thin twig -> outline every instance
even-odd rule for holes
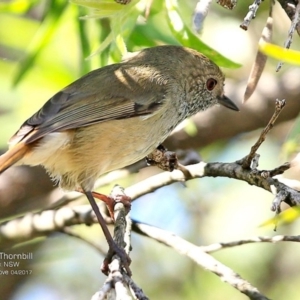
[[[212,0],[201,0],[197,2],[194,12],[193,21],[193,26],[196,32],[199,33],[203,27],[203,24],[206,17],[208,13]]]
[[[299,1],[296,7],[294,16],[292,21],[291,26],[288,33],[288,37],[286,41],[285,40],[284,48],[289,49],[292,43],[293,36],[296,29],[300,21],[300,3]],[[276,72],[278,72],[281,68],[283,66],[283,62],[279,62],[276,68]]]
[[[282,165],[279,166],[271,170],[265,170],[261,171],[261,176],[265,178],[273,177],[277,175],[281,175],[282,174],[291,167],[291,164],[287,162]]]
[[[242,29],[247,30],[252,19],[254,19],[256,15],[256,13],[258,9],[260,4],[261,4],[262,0],[255,0],[253,4],[249,6],[249,11],[244,19],[244,20],[240,26]]]
[[[256,153],[256,152],[260,146],[265,140],[266,136],[268,133],[273,127],[275,122],[285,105],[285,101],[284,99],[282,100],[276,99],[275,106],[275,111],[269,122],[262,132],[258,140],[251,148],[250,154],[240,161],[239,161],[244,169],[249,169],[251,165],[251,163]]]
[[[296,6],[298,2],[298,0],[278,0],[278,1],[287,15],[290,18],[291,22],[294,18],[296,9]],[[299,37],[300,35],[300,23],[298,23],[298,25],[296,29],[298,33]]]
[[[218,251],[226,248],[230,248],[242,245],[253,243],[276,243],[284,241],[295,242],[300,242],[300,236],[292,236],[276,235],[278,236],[268,237],[257,237],[249,239],[245,239],[237,241],[228,242],[222,243],[216,243],[206,246],[201,246],[200,248],[207,253],[210,253]]]

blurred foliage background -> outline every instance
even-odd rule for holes
[[[90,70],[118,61],[128,52],[161,44],[179,44],[191,47],[203,52],[223,67],[228,80],[234,84],[246,80],[256,53],[258,40],[268,15],[268,1],[262,3],[257,15],[246,32],[240,29],[239,25],[246,14],[251,1],[241,1],[232,12],[213,3],[200,36],[193,32],[192,17],[197,0],[165,1],[153,0],[147,18],[144,13],[149,2],[133,0],[130,5],[122,6],[112,1],[18,0],[0,2],[0,149],[5,150],[7,141],[25,120],[38,109],[56,92]],[[205,178],[188,182],[185,186],[178,183],[161,189],[134,202],[131,214],[133,218],[171,231],[196,244],[205,245],[216,242],[236,240],[261,235],[296,234],[299,222],[280,227],[276,234],[272,228],[260,227],[261,223],[274,215],[268,208],[273,198],[270,193],[244,183],[222,178]],[[89,299],[105,279],[100,270],[102,256],[92,247],[81,240],[57,233],[46,239],[41,238],[19,248],[34,252],[34,259],[26,266],[34,272],[28,277],[0,276],[1,299],[25,300],[30,299]],[[136,281],[151,299],[203,299],[207,300],[246,299],[246,297],[221,281],[215,276],[201,269],[186,258],[159,244],[143,237],[133,234],[132,270]],[[299,299],[299,245],[290,243],[275,244],[252,244],[221,251],[214,256],[240,274],[272,299]],[[217,141],[199,150],[205,161],[231,161],[239,159],[248,153],[260,132],[256,131],[242,134],[225,141]],[[289,122],[280,126],[270,135],[260,151],[261,157],[260,168],[270,169],[282,163],[282,149],[288,133],[293,127],[293,123]],[[282,46],[291,23],[277,2],[274,9],[274,42]],[[98,241],[102,235],[98,226],[77,226],[74,230],[89,240]],[[117,183],[126,186],[159,171],[154,168],[148,168]],[[290,66],[285,66],[281,74],[274,74],[276,62],[270,58],[265,72],[267,76],[280,78]],[[109,192],[115,181],[100,192]],[[299,49],[299,42],[296,37],[293,46]],[[239,98],[243,97],[242,91],[237,91]],[[31,207],[26,201],[27,209]]]

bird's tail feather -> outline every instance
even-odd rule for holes
[[[21,142],[15,145],[2,155],[0,157],[0,173],[4,172],[7,169],[24,157],[24,156],[28,150],[28,145],[25,145],[27,144]]]

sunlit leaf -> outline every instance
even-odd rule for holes
[[[0,18],[0,35],[1,45],[13,49],[17,49],[23,53],[28,46],[28,41],[30,41],[32,37],[37,31],[39,25],[38,21],[27,18],[21,18],[17,15],[13,14],[2,14]],[[22,34],[20,34],[20,28],[22,28]],[[13,26],[9,26],[9,24],[13,24]]]
[[[20,0],[14,0],[16,1],[12,1],[4,2],[6,1],[0,2],[0,11],[1,13],[6,12],[17,14],[22,14],[27,12],[29,8],[37,2],[38,1]]]
[[[130,4],[126,5],[119,4],[111,0],[110,1],[102,0],[94,0],[90,1],[82,0],[70,0],[71,3],[90,8],[93,8],[92,14],[90,16],[86,16],[83,18],[99,18],[116,17],[121,18],[127,15],[130,11],[139,1],[140,0],[133,0]]]
[[[277,226],[289,224],[293,222],[300,217],[300,207],[292,207],[290,208],[289,208],[272,218],[268,220],[267,220],[260,225],[261,227],[272,226]]]
[[[14,78],[13,83],[15,85],[17,85],[26,73],[32,66],[36,58],[47,44],[48,44],[50,40],[53,36],[58,28],[58,24],[60,20],[62,15],[68,4],[65,0],[52,0],[45,14],[45,17],[34,38],[27,52],[26,56],[22,62],[20,68]]]
[[[112,43],[114,36],[113,32],[110,32],[110,33],[101,44],[99,48],[88,57],[88,59],[92,57],[97,54],[101,53],[104,50]]]
[[[87,23],[82,21],[79,21],[78,23],[77,21],[78,27],[79,36],[80,40],[80,44],[82,53],[81,66],[81,73],[84,74],[90,71],[91,65],[90,60],[84,59],[87,57],[88,57],[91,52],[90,44],[89,44]],[[78,16],[80,16],[83,9],[84,8],[78,7]]]
[[[82,0],[71,0],[70,2],[74,4],[75,4],[86,7],[93,8],[103,11],[112,12],[117,12],[125,8],[127,6],[122,5],[110,0],[106,1],[107,0],[88,0],[90,1]]]
[[[93,1],[86,5],[86,2],[81,0],[72,0],[72,2],[79,5],[87,6],[95,8],[91,15],[85,16],[84,19],[93,18],[109,18],[110,22],[111,32],[105,38],[101,43],[97,50],[92,53],[88,58],[92,57],[97,54],[101,54],[108,47],[112,45],[110,49],[110,56],[115,58],[113,60],[118,61],[127,52],[126,41],[129,36],[136,25],[136,22],[138,17],[144,9],[145,5],[145,1],[133,0],[130,4],[126,5],[117,4],[110,1]],[[119,51],[117,56],[116,51]],[[135,4],[139,3],[139,5]]]
[[[156,44],[160,44],[181,45],[172,34],[165,18],[164,12],[159,12],[154,14],[153,14],[148,18],[147,23],[140,23],[136,25],[128,41],[128,48],[141,47],[152,47],[158,45]],[[151,30],[148,29],[151,28]]]
[[[122,56],[126,54],[127,52],[126,43],[125,45],[124,39],[119,33],[116,38],[116,44]]]
[[[261,52],[265,53],[265,54],[281,61],[295,65],[300,65],[300,52],[294,50],[288,49],[281,47],[268,43],[262,41],[259,45],[259,48]]]

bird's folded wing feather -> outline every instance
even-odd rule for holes
[[[124,83],[120,82],[114,82],[113,88],[117,87],[116,91],[112,91],[108,93],[105,87],[96,89],[94,86],[89,88],[87,80],[82,80],[83,89],[82,87],[79,93],[73,84],[54,95],[51,99],[47,101],[43,107],[24,123],[16,134],[9,140],[10,144],[16,144],[22,140],[26,143],[30,143],[35,141],[49,133],[88,126],[94,124],[110,120],[128,118],[154,114],[164,103],[164,99],[165,95],[164,90],[166,88],[160,85],[161,93],[155,93],[149,89],[136,93],[134,89],[136,86],[125,88],[125,93],[117,92],[122,84],[124,92]],[[110,83],[104,81],[104,86]]]
[[[10,139],[10,143],[14,144],[22,140],[27,136],[26,143],[30,143],[44,136],[49,133],[54,132],[88,126],[94,124],[110,120],[127,118],[152,114],[162,105],[162,101],[156,101],[151,106],[147,105],[141,105],[129,99],[116,98],[114,99],[110,99],[109,105],[97,105],[97,103],[86,103],[76,107],[72,108],[68,106],[69,110],[65,108],[50,116],[46,114],[46,111],[44,107],[24,123],[17,133]],[[29,136],[30,132],[34,133]]]

